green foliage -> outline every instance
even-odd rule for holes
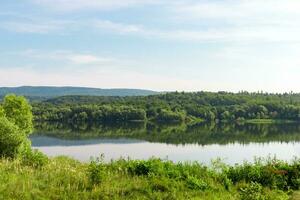
[[[182,112],[176,112],[170,111],[163,109],[157,114],[157,115],[155,119],[157,120],[155,121],[164,122],[183,122],[185,119],[185,114]]]
[[[20,157],[22,164],[25,165],[31,166],[37,168],[45,166],[49,161],[48,157],[44,154],[41,152],[37,150],[32,150],[29,145],[29,147],[25,148],[24,149],[21,154]]]
[[[62,121],[72,123],[79,121],[99,122],[116,121],[120,122],[137,121],[151,121],[172,122],[195,121],[204,120],[210,122],[218,121],[235,122],[241,122],[256,119],[264,120],[268,119],[277,120],[285,120],[300,121],[300,94],[276,94],[250,93],[242,92],[238,94],[221,92],[215,93],[206,92],[184,93],[174,92],[169,93],[156,95],[135,97],[103,97],[81,96],[66,96],[47,100],[43,102],[34,104],[34,116],[37,121]]]
[[[255,182],[251,182],[250,184],[245,187],[240,189],[240,192],[241,200],[266,200],[266,198],[264,194],[263,193],[263,188],[260,184]]]
[[[0,117],[4,117],[5,115],[5,113],[3,108],[0,104]]]
[[[292,191],[283,191],[266,187],[259,183],[253,182],[245,182],[233,184],[229,191],[224,188],[222,177],[227,175],[226,171],[217,171],[213,168],[208,168],[197,163],[174,163],[157,159],[151,159],[146,161],[130,160],[120,160],[104,163],[102,159],[92,161],[91,163],[83,163],[64,157],[59,157],[49,160],[40,167],[26,163],[18,159],[14,160],[0,159],[0,199],[21,199],[25,200],[36,199],[80,199],[84,200],[97,199],[170,199],[178,200],[193,199],[203,199],[207,200],[220,199],[229,199],[236,200],[240,199],[249,200],[288,200]],[[229,167],[223,164],[224,170]],[[289,166],[295,165],[292,162]]]
[[[158,175],[163,172],[163,167],[165,166],[162,166],[160,160],[152,159],[154,160],[144,161],[132,161],[129,163],[128,170],[132,175],[145,176],[154,175]]]
[[[18,97],[14,95],[9,95],[4,98],[3,104],[0,108],[0,157],[14,157],[25,152],[25,149],[30,148],[30,144],[27,137],[31,132],[33,128],[32,119],[31,107],[28,103],[24,97]]]
[[[5,117],[14,124],[27,135],[28,135],[32,132],[33,126],[32,121],[33,115],[32,117],[31,107],[25,98],[21,96],[9,95],[8,95],[4,98],[3,107],[5,113]]]
[[[12,157],[18,154],[20,146],[25,139],[26,141],[26,136],[24,132],[20,130],[18,126],[17,126],[6,118],[1,116],[0,121],[0,156],[8,156]]]
[[[57,121],[70,123],[89,122],[111,122],[146,121],[146,112],[142,109],[134,108],[131,106],[116,106],[106,105],[102,106],[94,105],[88,105],[80,106],[78,105],[73,107],[54,107],[50,106],[40,107],[37,111],[36,107],[34,110],[35,114],[35,119],[39,121]]]
[[[98,160],[91,161],[91,162],[88,167],[88,172],[87,172],[91,185],[97,185],[103,182],[104,182],[106,176],[107,176],[106,172],[107,174],[106,166],[104,164],[102,159],[96,159]]]
[[[188,188],[195,190],[201,190],[203,191],[208,189],[209,188],[209,184],[202,180],[203,179],[198,179],[192,176],[188,176],[187,181]]]
[[[152,186],[150,186],[152,190],[165,193],[174,190],[175,187],[176,189],[176,185],[174,185],[175,183],[169,179],[165,177],[151,177],[153,178],[149,179],[150,181],[150,185]]]
[[[255,182],[267,187],[274,188],[282,190],[287,190],[291,189],[298,190],[300,189],[300,166],[299,161],[294,161],[292,164],[274,159],[269,159],[265,161],[258,160],[254,165],[247,163],[233,167],[229,167],[227,171],[227,175],[229,179],[230,179],[235,183],[239,182],[244,181],[248,183]]]

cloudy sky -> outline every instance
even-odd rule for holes
[[[162,91],[171,90],[241,91],[239,90],[278,92],[300,91],[300,0],[294,0],[108,0],[12,0],[1,2],[0,11],[0,86],[41,85],[66,86],[87,86],[103,88],[142,88]]]

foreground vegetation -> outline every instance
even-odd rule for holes
[[[229,122],[272,123],[279,121],[283,122],[290,121],[300,121],[300,94],[276,94],[254,93],[241,92],[236,94],[223,92],[215,93],[206,92],[186,93],[173,92],[164,94],[155,95],[140,97],[103,97],[81,96],[72,96],[60,97],[33,104],[33,110],[36,121],[45,121],[74,123],[85,122],[116,122],[141,121],[164,122],[197,122],[201,121],[212,122],[218,121]]]
[[[151,159],[147,161],[129,160],[121,160],[105,163],[100,160],[95,160],[90,163],[83,163],[64,157],[59,157],[51,159],[39,156],[35,156],[25,162],[19,159],[12,160],[3,158],[0,162],[0,199],[89,199],[180,199],[212,199],[273,200],[287,200],[294,194],[294,190],[298,190],[300,186],[300,164],[299,160],[289,164],[281,161],[270,159],[266,161],[258,161],[254,164],[245,164],[233,167],[227,166],[219,162],[215,162],[211,167],[206,167],[196,163],[173,163],[169,161],[163,161],[156,159]]]

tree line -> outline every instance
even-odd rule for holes
[[[226,121],[228,122],[258,119],[284,120],[300,121],[300,95],[291,93],[281,94],[253,93],[242,92],[238,93],[217,92],[219,93],[205,92],[186,93],[182,92],[172,92],[163,94],[139,97],[105,97],[83,96],[68,96],[60,97],[33,104],[33,112],[36,120],[41,121],[59,121],[76,123],[77,122],[113,122],[117,121],[121,122],[132,121],[149,121],[166,122],[203,121],[211,122],[214,121]]]

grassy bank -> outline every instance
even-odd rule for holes
[[[100,161],[94,161],[90,163],[83,163],[64,157],[60,157],[52,159],[48,159],[40,155],[36,155],[26,159],[17,159],[13,160],[3,159],[0,162],[0,199],[112,199],[223,199],[242,199],[246,200],[263,199],[268,199],[272,200],[281,199],[288,199],[293,195],[293,191],[298,190],[300,185],[300,162],[296,161],[289,164],[284,162],[272,160],[258,162],[255,164],[247,164],[231,167],[225,165],[217,162],[210,168],[201,165],[197,163],[175,163],[153,159],[146,161],[138,161],[120,160],[109,163],[104,163]]]

